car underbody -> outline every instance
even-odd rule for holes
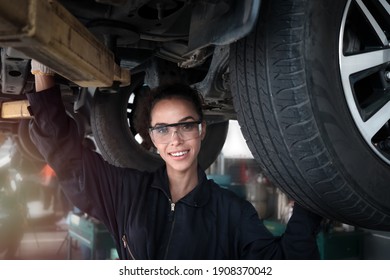
[[[105,159],[115,165],[151,170],[161,165],[162,161],[137,126],[137,107],[149,89],[161,84],[180,81],[190,84],[203,95],[206,119],[209,129],[200,156],[201,167],[207,168],[219,154],[225,141],[229,120],[237,119],[252,154],[274,183],[300,204],[328,218],[363,227],[381,230],[390,230],[390,129],[389,66],[390,3],[384,0],[247,0],[243,1],[225,0],[95,0],[76,1],[16,0],[11,3],[0,1],[1,91],[2,115],[0,131],[16,138],[27,155],[39,161],[39,156],[29,141],[28,132],[29,117],[24,94],[34,89],[33,78],[30,73],[30,59],[37,59],[57,72],[56,81],[61,86],[67,110],[80,126],[81,133],[93,139]]]

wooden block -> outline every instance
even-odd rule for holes
[[[123,85],[128,85],[130,81],[130,70],[119,67],[115,62],[113,53],[103,44],[82,24],[62,6],[57,1],[43,0],[15,0],[9,1],[1,0],[0,5],[0,46],[7,47],[12,47],[22,52],[26,55],[46,65],[64,77],[83,87],[110,87],[114,81],[118,81]]]

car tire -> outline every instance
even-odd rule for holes
[[[116,166],[123,167],[134,168],[143,171],[152,171],[162,166],[164,163],[160,156],[154,151],[147,139],[142,141],[136,137],[140,134],[134,122],[134,116],[143,112],[136,113],[136,109],[137,103],[143,95],[148,89],[144,84],[144,76],[141,74],[137,74],[132,77],[132,82],[130,86],[121,88],[118,93],[112,93],[96,92],[94,95],[91,110],[91,125],[93,136],[99,151],[105,160]],[[215,160],[218,156],[224,144],[227,135],[228,125],[228,120],[208,125],[207,132],[202,144],[201,150],[198,159],[200,166],[205,169],[209,167]]]
[[[30,137],[29,131],[30,119],[21,119],[19,122],[18,129],[17,144],[22,155],[33,162],[42,163],[44,162],[44,159],[42,155],[38,150],[35,145],[32,141]]]
[[[40,163],[45,163],[45,160],[31,139],[29,130],[31,119],[21,119],[18,123],[18,129],[17,133],[16,142],[20,151],[22,156],[33,162]],[[78,127],[79,133],[81,135],[85,135],[86,127],[86,119],[79,114],[74,113],[73,104],[69,103],[70,102],[65,102],[65,106],[68,116],[74,119]]]
[[[389,31],[389,15],[378,1],[323,0],[263,0],[258,23],[252,33],[232,46],[230,63],[233,99],[243,133],[253,154],[272,181],[298,203],[329,219],[361,227],[382,230],[390,230],[390,197],[389,108],[390,104],[387,92],[390,88],[388,78],[389,46],[380,42],[388,42],[384,35]]]

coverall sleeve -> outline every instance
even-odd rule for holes
[[[288,222],[285,232],[282,237],[282,245],[287,259],[319,259],[320,257],[317,242],[317,235],[320,229],[320,225],[323,218],[320,216],[302,207],[297,203],[295,202],[292,215]]]
[[[132,182],[136,182],[136,178],[139,172],[129,169],[119,168],[109,164],[97,153],[87,148],[82,146],[82,138],[79,134],[76,122],[67,115],[62,100],[60,91],[58,87],[54,87],[38,93],[30,93],[27,95],[33,116],[33,122],[30,123],[30,135],[32,140],[47,162],[55,171],[60,181],[62,187],[65,193],[75,206],[105,223],[115,223],[111,217],[116,216],[117,207],[123,194],[123,183],[130,174],[132,178]]]
[[[243,212],[245,216],[242,218],[243,224],[241,234],[243,242],[241,248],[241,258],[246,259],[298,259],[303,260],[318,259],[320,257],[316,238],[320,228],[322,217],[307,210],[295,203],[293,213],[282,236],[273,236],[258,217],[257,213],[254,208],[247,205]]]

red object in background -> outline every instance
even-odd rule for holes
[[[48,185],[50,184],[52,178],[57,176],[54,170],[47,164],[45,164],[45,165],[40,172],[40,175],[42,179],[42,183],[47,186]]]
[[[242,160],[240,164],[240,181],[242,184],[246,184],[247,183],[249,179],[248,172],[247,164],[246,164],[245,160]]]

